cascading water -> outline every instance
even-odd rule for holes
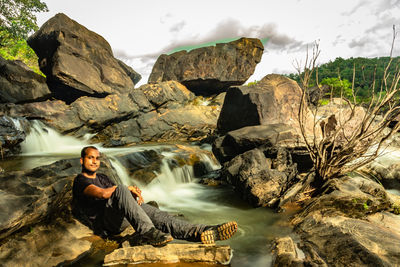
[[[46,126],[39,121],[33,121],[32,123],[31,132],[21,144],[22,154],[27,156],[40,155],[44,155],[77,154],[84,146],[88,145],[88,139],[90,138],[89,134],[85,139],[81,140],[76,138],[67,136],[63,136],[53,129]]]

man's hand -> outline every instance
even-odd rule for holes
[[[140,206],[144,202],[143,198],[141,194],[141,190],[136,186],[128,186],[128,188],[131,192],[134,197],[137,201]]]

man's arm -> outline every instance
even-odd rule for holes
[[[109,199],[115,190],[117,186],[113,186],[108,188],[101,188],[93,184],[91,184],[84,189],[83,193],[86,195],[91,196],[96,198],[105,199]]]

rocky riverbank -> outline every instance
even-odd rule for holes
[[[331,180],[324,184],[319,195],[311,198],[303,186],[310,177],[313,165],[303,141],[297,119],[302,90],[295,81],[281,75],[269,74],[252,86],[242,85],[252,74],[263,53],[263,46],[258,39],[242,38],[232,42],[159,57],[147,84],[134,88],[141,77],[137,72],[113,56],[112,49],[105,39],[62,14],[58,14],[42,26],[28,41],[39,57],[39,65],[46,78],[33,73],[19,63],[0,59],[0,84],[3,92],[0,97],[0,139],[3,157],[17,156],[21,153],[20,145],[31,131],[30,121],[37,120],[65,135],[80,137],[91,134],[90,142],[110,147],[130,146],[152,142],[172,143],[193,141],[212,144],[212,151],[222,166],[218,177],[208,184],[229,184],[239,196],[254,207],[264,207],[282,211],[293,205],[298,206],[298,213],[290,220],[296,238],[289,236],[275,239],[275,266],[400,266],[399,197],[388,192],[379,182],[391,189],[400,189],[397,162],[375,162],[361,170],[364,175],[356,174]],[[72,178],[80,171],[79,160],[69,159],[32,169],[0,173],[0,196],[0,257],[5,266],[24,265],[28,258],[32,258],[31,266],[50,266],[71,264],[93,250],[96,238],[81,224],[72,217],[70,207]],[[170,257],[157,258],[158,249],[142,247],[122,250],[109,262],[132,263],[142,260],[136,256],[131,262],[126,259],[143,249],[152,254],[147,259],[150,263],[174,260],[228,263],[232,255],[229,247],[208,247],[184,245],[166,248]],[[150,149],[140,154],[140,161],[134,154],[125,154],[118,159],[130,175],[144,184],[151,183],[160,168],[162,156]],[[168,164],[176,166],[192,166],[201,175],[208,172],[197,151],[176,147],[187,151]],[[341,103],[333,103],[319,110],[318,116],[327,118],[333,114],[351,112]],[[118,176],[109,159],[105,158],[101,171],[120,183]],[[305,125],[306,136],[312,135],[312,116],[309,125]],[[119,246],[114,243],[108,245],[110,252]],[[361,109],[353,111],[362,116],[366,112]],[[376,181],[365,174],[374,174]],[[353,131],[350,126],[343,131]],[[118,259],[120,253],[126,255]],[[209,251],[209,257],[203,257]]]

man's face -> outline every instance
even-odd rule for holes
[[[90,172],[96,172],[100,166],[100,153],[98,150],[90,148],[89,147],[86,151],[86,153],[85,157],[80,159],[80,161],[84,169],[88,170]]]

